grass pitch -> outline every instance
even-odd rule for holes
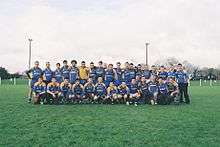
[[[27,94],[27,86],[23,85],[2,85],[0,88],[0,146],[75,146],[148,146],[157,146],[182,147],[195,146],[202,147],[213,146],[220,147],[220,86],[209,87],[190,86],[191,105],[152,106],[146,105],[135,107],[136,106],[114,105],[62,105],[58,106],[50,105],[36,105],[28,104],[24,98]]]

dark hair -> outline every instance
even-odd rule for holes
[[[102,63],[104,62],[100,61],[97,63],[104,64]]]
[[[182,66],[182,64],[180,63],[178,63],[178,66]]]
[[[67,60],[63,60],[63,63],[67,63]]]
[[[90,62],[90,64],[94,64],[94,62]]]
[[[73,63],[77,64],[77,61],[76,60],[72,60],[71,63]]]
[[[85,64],[85,61],[80,62],[83,64]]]
[[[55,64],[60,66],[60,63],[57,63]]]

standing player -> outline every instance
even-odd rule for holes
[[[146,78],[144,79],[150,79],[151,75],[151,71],[149,70],[147,65],[145,66],[143,66],[142,71],[143,69],[142,76]]]
[[[105,85],[108,87],[110,83],[110,82],[114,82],[115,78],[116,79],[118,78],[115,76],[117,76],[116,72],[113,68],[113,64],[109,64],[106,70],[105,71]]]
[[[174,80],[176,76],[176,72],[173,66],[171,66],[168,71],[167,74],[168,74],[168,78],[174,78]]]
[[[60,67],[60,63],[57,63],[56,65],[56,69],[53,73],[56,80],[56,82],[60,83],[58,84],[62,83],[63,79],[62,76],[62,72]]]
[[[30,87],[31,85],[29,92],[28,102],[30,103],[32,98],[33,89],[34,85],[42,75],[43,73],[42,69],[39,67],[39,62],[37,61],[35,61],[35,66],[27,71],[26,73],[29,79],[31,79],[31,81],[30,85],[31,83]]]
[[[76,60],[72,60],[71,62],[71,66],[69,68],[69,80],[70,84],[74,84],[75,82],[79,77],[79,69],[77,67],[77,61]]]
[[[137,76],[141,77],[143,74],[143,70],[141,69],[143,69],[140,63],[139,65],[138,63],[137,67],[136,76]]]
[[[60,94],[60,90],[59,83],[57,83],[55,78],[53,76],[52,81],[53,82],[50,82],[47,86],[47,97],[46,99],[48,104],[48,102],[50,103],[52,99],[52,103],[57,104],[59,104],[60,100],[59,101]]]
[[[37,80],[39,81],[35,83],[33,87],[33,89],[34,99],[33,97],[34,104],[39,104],[39,103],[43,104],[45,97],[46,88],[46,84],[43,82],[43,78],[41,77]]]
[[[96,67],[95,67],[93,62],[90,63],[89,72],[89,78],[91,78],[93,83],[95,84],[97,82],[96,79]]]
[[[188,93],[188,80],[189,78],[187,73],[183,71],[185,70],[183,70],[182,64],[178,64],[176,75],[176,79],[179,87],[180,99],[180,103],[183,103],[183,95],[184,93],[185,102],[186,104],[190,104],[190,101]]]
[[[95,94],[94,101],[100,103],[102,102],[106,95],[106,87],[104,83],[103,82],[102,77],[99,77],[98,80],[98,82],[95,86]]]
[[[161,80],[166,80],[168,76],[168,75],[164,66],[162,66],[161,65],[160,70],[158,74],[159,78],[163,79]]]
[[[131,80],[136,78],[136,70],[133,64],[134,63],[130,63],[130,69],[129,67],[130,71],[130,82]]]
[[[101,60],[100,62],[99,60],[98,65],[96,68],[96,82],[98,78],[101,77],[103,80],[105,77],[105,70],[103,66],[103,62]]]
[[[65,79],[69,79],[69,68],[67,60],[64,60],[63,63],[63,65],[61,69],[63,80]]]
[[[79,74],[80,84],[84,85],[87,81],[89,72],[89,70],[86,66],[86,64],[84,60],[83,62],[82,60],[81,65],[79,68]]]
[[[52,81],[53,73],[53,72],[50,67],[50,62],[46,62],[46,67],[43,71],[43,78],[46,85],[47,85]]]
[[[130,89],[131,78],[130,77],[130,71],[129,67],[130,69],[130,65],[127,61],[125,64],[125,67],[123,73],[123,80]]]
[[[121,85],[121,84],[123,80],[123,76],[122,78],[123,74],[123,71],[121,67],[121,63],[119,62],[117,62],[116,65],[117,67],[115,69],[117,75],[117,79],[115,81],[115,85],[117,86]]]

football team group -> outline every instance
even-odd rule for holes
[[[181,63],[170,67],[166,67],[162,66],[158,67],[153,65],[149,68],[148,66],[139,64],[135,66],[131,63],[126,62],[123,67],[120,62],[116,62],[116,67],[114,68],[113,64],[105,64],[101,61],[99,61],[97,67],[92,61],[88,67],[83,60],[78,67],[76,60],[72,60],[70,66],[65,59],[62,66],[58,62],[56,65],[56,69],[52,70],[48,61],[44,70],[39,67],[39,62],[35,60],[35,66],[26,72],[28,77],[31,79],[31,86],[29,94],[29,102],[33,101],[34,104],[83,104],[87,103],[104,104],[123,104],[130,105],[149,104],[154,105],[158,104],[162,105],[175,104],[179,104],[183,103],[190,104],[190,101],[188,93],[188,82],[189,78],[187,73]]]

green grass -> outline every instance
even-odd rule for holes
[[[182,147],[195,146],[202,147],[213,146],[220,147],[220,87],[206,87],[190,86],[190,92],[192,103],[191,105],[172,106],[153,106],[145,105],[136,107],[132,106],[118,105],[67,105],[63,106],[45,105],[36,105],[28,104],[24,98],[27,92],[27,87],[24,85],[12,86],[14,85],[4,85],[0,87],[0,146],[57,146],[133,146],[157,146]]]

